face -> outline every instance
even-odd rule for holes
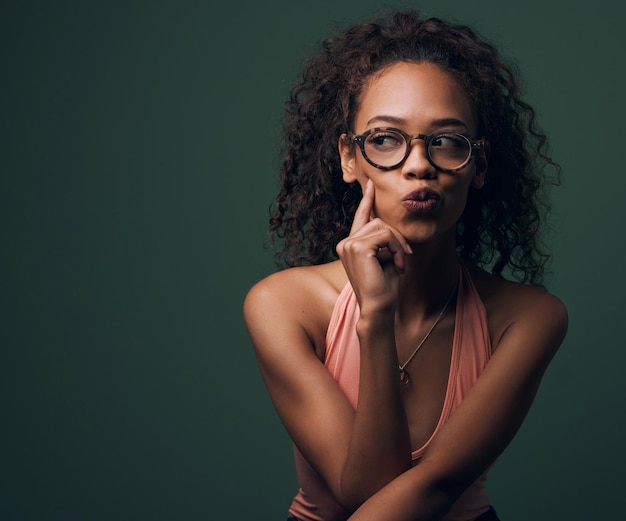
[[[464,209],[470,187],[482,188],[486,167],[485,152],[478,150],[467,165],[455,172],[441,172],[428,161],[424,139],[413,139],[408,157],[402,164],[391,170],[380,170],[366,161],[357,145],[340,139],[339,147],[344,179],[348,183],[359,182],[364,189],[367,178],[373,181],[375,188],[375,215],[396,228],[411,242],[424,242],[439,236],[455,237],[456,224]],[[469,100],[459,83],[449,74],[434,64],[401,62],[390,66],[372,78],[366,85],[362,94],[353,129],[355,136],[377,127],[391,127],[399,129],[412,136],[419,134],[427,135],[442,131],[460,133],[474,140],[478,138]]]

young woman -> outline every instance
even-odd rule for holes
[[[543,207],[539,195],[550,168],[558,170],[547,155],[545,136],[536,128],[533,110],[520,99],[517,78],[491,45],[479,39],[471,29],[434,19],[422,20],[416,13],[398,13],[392,17],[356,26],[325,42],[320,53],[309,61],[290,101],[285,134],[287,147],[270,228],[285,244],[281,255],[291,267],[256,283],[245,300],[244,316],[270,396],[293,442],[300,489],[289,510],[290,518],[302,521],[392,521],[498,519],[483,488],[487,471],[517,431],[530,406],[544,371],[565,335],[567,318],[563,303],[539,287],[546,256],[539,248],[538,234]],[[517,277],[518,283],[504,279],[503,271]]]

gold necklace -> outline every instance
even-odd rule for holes
[[[438,323],[444,315],[455,292],[456,292],[458,285],[458,280],[453,289],[436,319],[426,334],[404,364],[398,365],[401,384],[408,385],[410,381],[409,373],[405,369],[410,362],[426,341]]]

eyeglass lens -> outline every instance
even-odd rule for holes
[[[382,167],[392,167],[401,163],[408,154],[411,141],[402,134],[394,131],[386,130],[380,130],[369,133],[364,142],[364,150],[368,158],[374,163]],[[426,138],[427,152],[432,162],[437,166],[444,169],[454,169],[463,165],[468,159],[472,152],[471,143],[462,135],[454,133],[440,133]]]

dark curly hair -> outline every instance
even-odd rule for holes
[[[507,268],[515,279],[540,286],[549,255],[541,247],[539,236],[542,221],[549,208],[544,188],[547,183],[558,184],[559,168],[549,156],[546,137],[536,124],[535,110],[520,98],[520,86],[516,67],[503,61],[494,46],[480,37],[469,27],[443,21],[437,18],[423,19],[415,12],[400,12],[387,17],[352,27],[324,41],[321,51],[306,63],[300,81],[292,88],[283,135],[284,158],[280,174],[280,191],[271,208],[270,237],[282,239],[282,249],[276,253],[277,263],[289,266],[324,263],[336,258],[335,245],[348,234],[354,213],[362,195],[358,183],[347,184],[343,180],[337,145],[340,134],[350,132],[364,85],[373,74],[396,62],[431,62],[443,68],[460,82],[473,105],[479,136],[490,142],[489,172],[482,190],[470,190],[465,210],[457,225],[457,252],[460,257],[482,266],[499,276]]]

